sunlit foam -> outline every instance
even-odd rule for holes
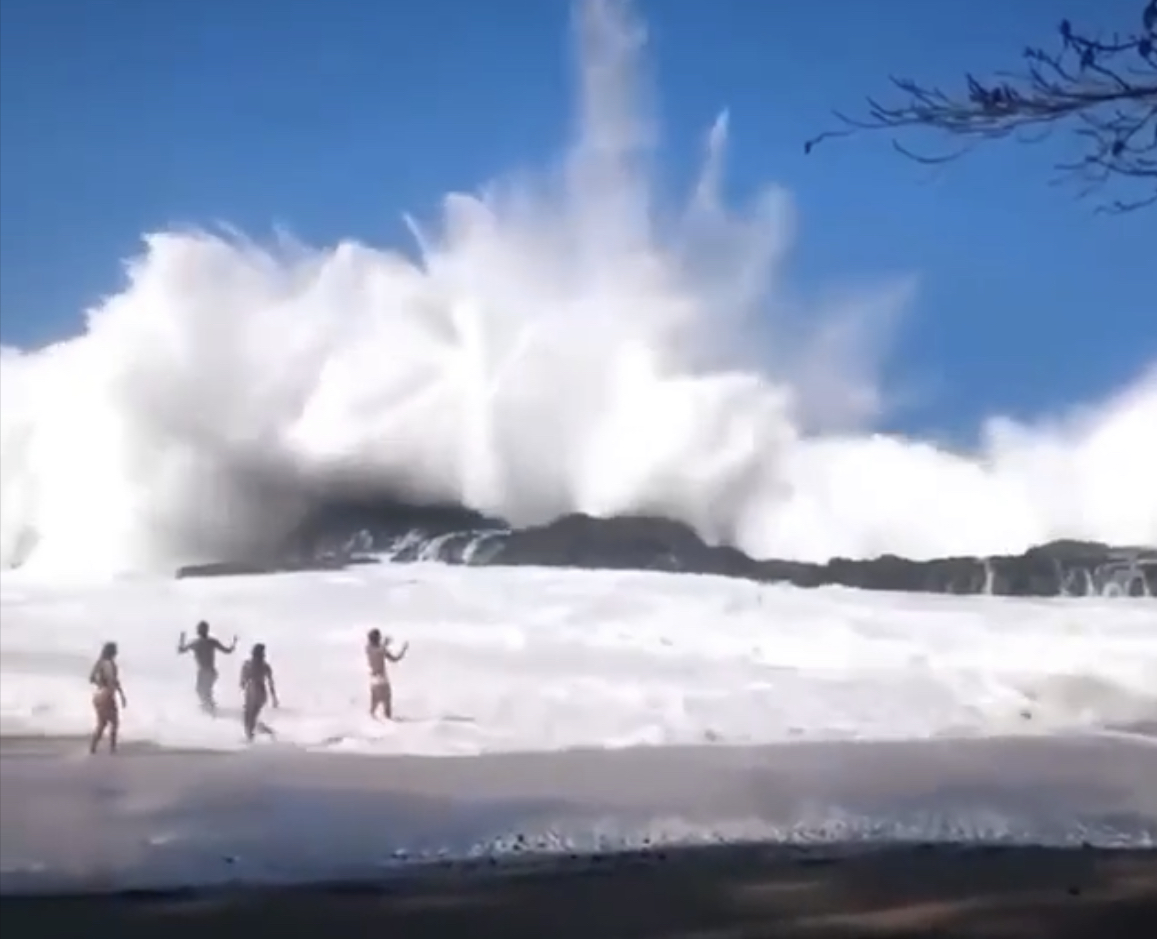
[[[658,573],[414,565],[364,565],[350,570],[267,576],[186,579],[133,577],[80,586],[17,570],[0,579],[0,734],[75,738],[88,732],[93,718],[84,678],[101,643],[115,637],[131,709],[125,713],[125,739],[173,748],[244,749],[238,718],[240,654],[219,658],[221,720],[205,718],[194,692],[194,664],[174,651],[177,632],[203,617],[244,649],[259,641],[268,643],[283,707],[268,715],[281,747],[373,754],[473,755],[500,752],[653,746],[972,737],[1106,732],[1157,739],[1157,643],[1151,598],[1088,598],[1075,602],[889,593],[832,589],[804,590],[717,577],[679,577]],[[412,646],[393,681],[399,724],[372,720],[365,710],[362,642],[371,625]]]
[[[676,212],[652,185],[656,124],[636,74],[643,33],[623,3],[591,0],[575,10],[579,57],[576,131],[557,166],[444,199],[440,225],[412,225],[418,248],[411,256],[351,242],[315,249],[283,237],[262,245],[233,234],[170,231],[148,235],[121,291],[89,311],[85,333],[56,346],[2,357],[2,562],[53,572],[105,573],[240,556],[275,544],[313,502],[353,489],[421,500],[458,501],[522,525],[576,510],[600,515],[652,511],[692,523],[707,539],[734,544],[754,555],[814,559],[893,552],[914,556],[1013,551],[1062,535],[1128,543],[1157,543],[1157,367],[1105,403],[1038,426],[991,421],[977,454],[957,455],[929,443],[870,434],[886,399],[878,371],[909,284],[890,284],[827,308],[796,309],[776,286],[792,223],[786,194],[771,187],[741,207],[725,205],[720,189],[729,121],[722,116],[708,131],[702,173]]]

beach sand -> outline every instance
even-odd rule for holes
[[[1157,856],[1150,852],[1116,853],[1076,849],[907,847],[890,847],[842,859],[801,851],[790,857],[752,847],[678,848],[656,857],[548,864],[531,873],[415,871],[386,885],[359,884],[164,895],[0,898],[0,918],[7,936],[210,937],[225,939],[272,931],[281,936],[391,936],[419,939],[462,935],[482,939],[706,937],[962,937],[1033,937],[1053,939],[1151,937],[1157,924]]]
[[[5,739],[0,746],[0,901],[7,935],[193,935],[230,936],[264,923],[296,935],[341,928],[344,935],[612,936],[1125,935],[1157,925],[1157,852],[1143,849],[1157,845],[1157,748],[1148,742],[1090,738],[650,749],[440,759],[311,755],[270,745],[239,754],[182,753],[129,747],[116,757],[87,758],[80,742]],[[686,845],[721,839],[769,844]],[[644,849],[601,858],[610,849]]]

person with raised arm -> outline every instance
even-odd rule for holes
[[[408,649],[408,643],[404,643],[396,653],[390,649],[390,637],[383,638],[380,629],[374,628],[369,631],[365,651],[370,673],[370,716],[376,720],[379,706],[386,720],[393,720],[392,701],[392,691],[386,663],[398,663],[403,659]]]
[[[232,642],[227,646],[210,634],[209,624],[203,620],[196,625],[196,636],[191,642],[187,641],[184,631],[180,635],[177,650],[178,654],[193,653],[197,671],[195,683],[195,691],[203,711],[211,715],[216,715],[216,705],[214,691],[218,676],[216,665],[216,654],[220,652],[228,655],[236,651],[237,637],[233,637]]]
[[[95,728],[91,738],[89,752],[94,755],[107,730],[110,754],[117,751],[119,731],[119,713],[121,708],[127,707],[127,699],[119,678],[119,670],[116,662],[118,650],[116,642],[106,642],[101,649],[100,655],[90,671],[89,682],[94,687],[92,698],[95,715]]]
[[[261,712],[264,708],[267,701],[271,701],[274,708],[280,707],[272,668],[268,661],[264,643],[258,643],[253,646],[250,657],[242,666],[240,682],[243,698],[243,725],[246,738],[251,743],[258,731],[273,737],[274,731],[259,720]]]

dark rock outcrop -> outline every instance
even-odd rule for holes
[[[1157,597],[1157,548],[1120,548],[1092,542],[1058,541],[1035,547],[1017,556],[959,557],[919,561],[888,555],[869,560],[833,559],[823,564],[778,560],[756,560],[733,548],[708,545],[686,525],[666,519],[643,517],[594,518],[574,514],[540,526],[513,530],[504,523],[458,507],[423,507],[378,503],[329,506],[310,517],[274,557],[187,566],[177,573],[183,577],[339,568],[358,563],[432,561],[455,564],[646,570],[719,575],[808,587],[835,585],[872,590],[1015,596],[1067,596],[1112,595]]]

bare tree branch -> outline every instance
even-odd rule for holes
[[[858,118],[835,112],[842,126],[805,142],[806,154],[825,140],[873,130],[930,129],[959,140],[959,147],[939,155],[918,154],[893,138],[893,145],[902,155],[922,163],[941,163],[954,160],[984,141],[1017,135],[1022,142],[1037,143],[1060,125],[1069,130],[1079,147],[1079,155],[1056,165],[1063,178],[1078,182],[1083,195],[1100,191],[1111,182],[1126,184],[1129,195],[1103,200],[1100,211],[1123,212],[1157,205],[1157,0],[1144,0],[1137,31],[1100,37],[1077,31],[1067,19],[1058,26],[1060,45],[1055,53],[1031,46],[1023,51],[1020,69],[984,79],[966,73],[964,88],[951,93],[907,78],[891,77],[891,83],[903,99],[893,106],[868,97],[866,116]]]

